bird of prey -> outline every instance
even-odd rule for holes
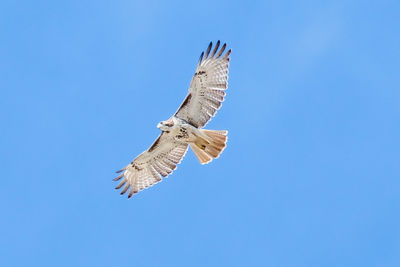
[[[149,149],[143,152],[124,168],[116,173],[121,174],[113,180],[116,181],[123,180],[116,186],[116,190],[122,188],[121,195],[125,193],[129,190],[128,199],[134,194],[159,182],[173,172],[186,153],[189,145],[191,147],[201,164],[206,164],[218,157],[226,146],[227,138],[227,130],[210,130],[202,129],[207,123],[216,113],[221,106],[225,96],[225,91],[228,86],[228,72],[231,50],[229,50],[224,54],[226,47],[226,42],[219,50],[220,44],[219,40],[213,48],[212,41],[206,51],[201,53],[195,73],[191,81],[188,94],[174,115],[165,121],[161,121],[157,126],[162,132]]]

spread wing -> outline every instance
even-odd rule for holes
[[[123,180],[117,185],[116,189],[119,189],[124,186],[121,192],[121,195],[125,193],[130,189],[128,196],[129,199],[134,194],[162,180],[162,177],[166,177],[173,172],[184,156],[188,148],[187,144],[176,141],[174,139],[168,132],[162,132],[158,138],[149,149],[145,151],[136,158],[127,166],[118,172],[123,172],[119,176],[114,179],[114,181]]]
[[[220,44],[219,40],[210,54],[212,43],[210,43],[206,52],[201,54],[196,71],[190,85],[189,92],[187,96],[174,116],[185,120],[197,127],[202,127],[214,116],[224,100],[226,90],[228,86],[228,72],[231,49],[223,55],[226,45],[225,43],[219,51],[218,49]]]

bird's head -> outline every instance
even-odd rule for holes
[[[170,131],[171,129],[174,125],[175,124],[173,118],[171,118],[165,121],[160,121],[162,122],[158,123],[157,128],[158,128],[163,131]]]

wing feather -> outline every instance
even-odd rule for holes
[[[187,121],[196,127],[204,127],[209,120],[215,115],[225,98],[225,91],[228,86],[228,75],[231,49],[223,55],[226,47],[226,43],[218,50],[220,46],[220,41],[218,41],[210,54],[212,47],[212,43],[210,43],[205,53],[203,51],[200,57],[198,66],[190,84],[189,93],[175,114],[176,117],[183,119]]]
[[[220,40],[219,39],[215,46],[213,50],[213,52],[212,52],[210,57],[214,57],[215,54],[218,49],[220,44]]]
[[[162,180],[161,176],[166,177],[173,172],[184,156],[188,148],[187,144],[181,142],[177,142],[169,133],[163,132],[156,140],[149,149],[145,151],[136,158],[127,166],[121,170],[122,172],[114,181],[123,180],[117,185],[116,189],[119,189],[125,186],[121,191],[121,195],[126,193],[130,187],[128,198],[129,198],[136,193],[157,183]]]
[[[205,54],[205,58],[207,59],[212,47],[212,43],[211,41],[207,49]]]

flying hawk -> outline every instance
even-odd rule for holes
[[[197,67],[196,71],[191,81],[188,94],[177,111],[172,117],[165,121],[161,121],[157,126],[161,131],[160,135],[148,150],[144,151],[128,165],[116,173],[122,173],[113,181],[123,180],[116,186],[116,190],[122,188],[121,195],[126,193],[130,187],[128,199],[134,194],[162,180],[162,177],[166,177],[173,172],[184,156],[189,145],[202,165],[208,163],[213,159],[218,157],[226,146],[227,138],[227,131],[211,130],[202,129],[207,123],[216,113],[221,106],[225,96],[225,91],[228,86],[228,72],[231,50],[224,53],[226,46],[224,43],[219,50],[220,42],[219,40],[212,50],[212,41],[209,45],[205,53],[202,51]]]

